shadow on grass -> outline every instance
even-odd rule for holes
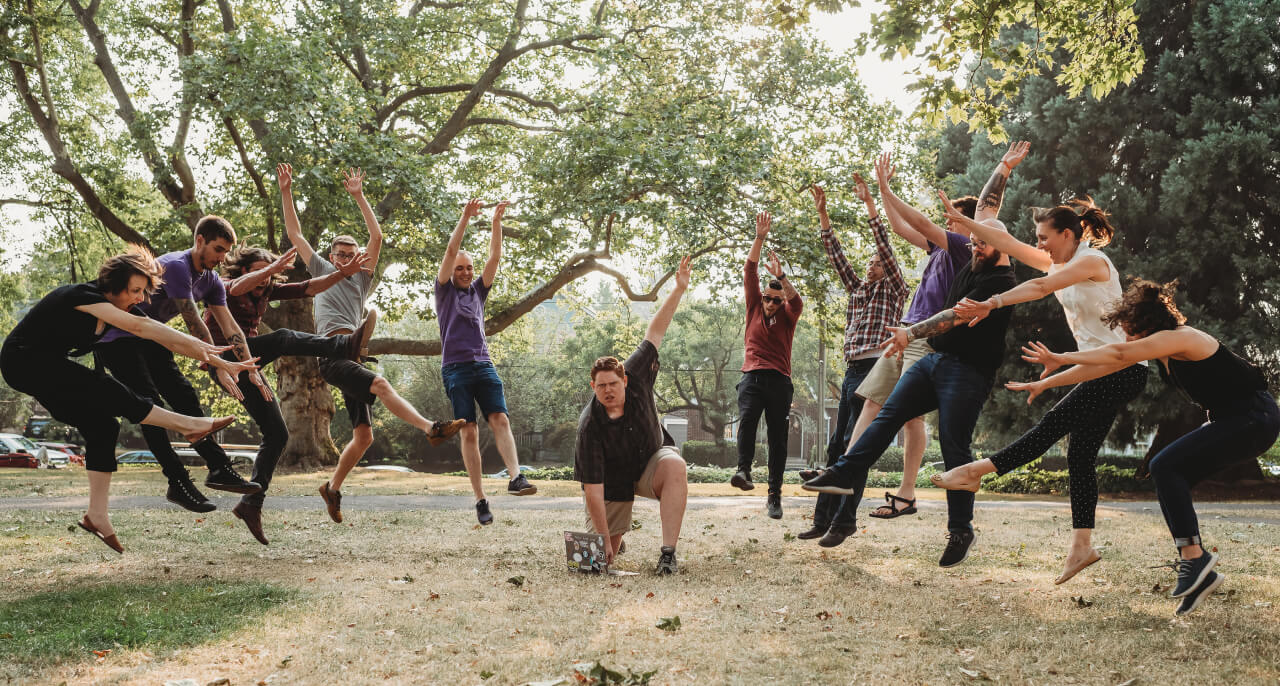
[[[93,652],[123,648],[163,651],[190,646],[219,639],[297,597],[295,590],[259,583],[208,581],[126,585],[107,585],[48,592],[0,604],[0,666],[0,676],[17,676],[13,673],[69,660],[92,658]]]

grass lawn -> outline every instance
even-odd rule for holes
[[[267,511],[268,548],[252,541],[228,511],[197,516],[174,508],[118,511],[113,520],[128,552],[120,557],[69,524],[78,511],[0,511],[0,682],[154,684],[187,677],[202,685],[225,677],[233,684],[518,684],[573,679],[574,664],[598,662],[626,676],[650,673],[653,684],[952,683],[982,682],[1028,684],[1276,683],[1280,676],[1280,526],[1204,518],[1204,537],[1218,547],[1227,583],[1187,619],[1172,618],[1171,570],[1148,568],[1170,558],[1173,550],[1159,513],[1101,509],[1097,537],[1105,559],[1064,586],[1052,586],[1069,533],[1068,509],[1013,511],[977,508],[978,542],[968,561],[951,571],[937,568],[944,521],[938,510],[890,521],[863,518],[865,529],[831,551],[792,537],[809,525],[794,506],[780,523],[763,517],[758,499],[726,499],[722,508],[689,511],[680,548],[681,575],[652,577],[659,539],[656,506],[642,500],[621,566],[640,575],[614,578],[575,576],[564,569],[561,530],[581,528],[580,509],[514,511],[501,507],[506,495],[495,498],[496,524],[480,529],[469,511],[360,512],[352,500],[347,523],[334,525],[320,511]],[[466,492],[464,480],[408,475],[417,491],[387,480],[402,476],[360,474],[352,484],[362,493]],[[158,494],[156,474],[128,469],[118,481],[141,494]],[[272,493],[309,495],[316,475],[282,476]],[[0,495],[28,495],[7,472]],[[1244,521],[1275,520],[1275,513],[1232,512]],[[83,495],[83,475],[71,472],[75,486],[65,495]],[[673,616],[681,620],[675,632],[655,626]]]

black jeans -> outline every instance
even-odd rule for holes
[[[738,436],[738,469],[750,473],[754,459],[758,426],[761,415],[765,416],[768,441],[768,487],[770,492],[780,492],[787,458],[789,418],[793,392],[791,378],[777,370],[762,370],[746,371],[737,386],[740,421]]]
[[[1151,461],[1149,467],[1163,515],[1177,547],[1200,543],[1198,522],[1191,496],[1191,489],[1195,484],[1231,463],[1256,457],[1266,451],[1280,435],[1280,413],[1275,400],[1267,391],[1257,391],[1243,399],[1239,410],[1210,412],[1210,421],[1174,441],[1158,453]]]
[[[856,493],[848,497],[855,503],[860,502],[869,470],[908,421],[937,409],[940,446],[947,469],[972,462],[971,441],[976,422],[993,384],[992,376],[953,355],[935,352],[924,357],[903,374],[880,412],[849,451],[830,469],[842,485],[854,488]],[[972,532],[974,494],[967,491],[948,490],[948,531],[959,533]]]
[[[96,358],[125,386],[159,406],[166,404],[176,413],[197,417],[204,416],[196,392],[177,366],[172,352],[156,342],[144,339],[128,337],[98,345],[94,350]],[[166,430],[158,426],[142,425],[141,430],[148,447],[160,465],[165,476],[171,483],[180,479],[189,479],[189,474],[172,447]],[[230,462],[225,452],[214,440],[204,440],[193,446],[211,471],[229,466]]]
[[[261,431],[262,439],[258,453],[254,461],[252,481],[262,486],[261,493],[242,495],[241,502],[254,507],[261,507],[278,461],[288,442],[289,433],[277,399],[268,400],[263,397],[260,389],[248,380],[248,373],[242,373],[237,380],[237,385],[245,400],[240,402]],[[248,338],[246,342],[252,355],[259,358],[257,365],[262,368],[283,356],[311,356],[327,358],[345,358],[349,335],[327,337],[286,329],[277,329],[268,334]],[[223,355],[230,360],[236,359],[232,350]],[[211,369],[209,374],[216,379]]]
[[[849,361],[843,381],[837,419],[827,447],[827,467],[835,465],[846,449],[865,401],[855,392],[874,366],[878,357]],[[858,500],[834,494],[819,493],[815,504],[814,523],[816,528],[829,528],[832,524],[850,531],[855,525]]]

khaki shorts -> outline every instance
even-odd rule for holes
[[[883,357],[878,359],[872,369],[855,391],[858,396],[882,406],[885,404],[901,376],[916,362],[925,356],[934,352],[926,339],[922,338],[913,341],[905,348],[901,362],[895,356],[887,358]]]
[[[639,480],[634,485],[634,495],[657,500],[653,485],[657,468],[660,462],[666,460],[677,460],[684,464],[683,458],[674,446],[662,446],[650,458]],[[631,530],[633,501],[612,501],[606,500],[605,505],[607,525],[611,536],[623,534]],[[586,532],[597,533],[588,510],[586,514]],[[584,509],[586,503],[584,493]]]

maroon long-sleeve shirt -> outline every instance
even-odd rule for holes
[[[772,317],[765,317],[758,273],[758,263],[747,259],[744,270],[744,284],[746,308],[746,320],[744,336],[745,353],[742,371],[775,370],[791,376],[791,351],[795,329],[803,308],[802,298],[797,294],[776,311]]]

